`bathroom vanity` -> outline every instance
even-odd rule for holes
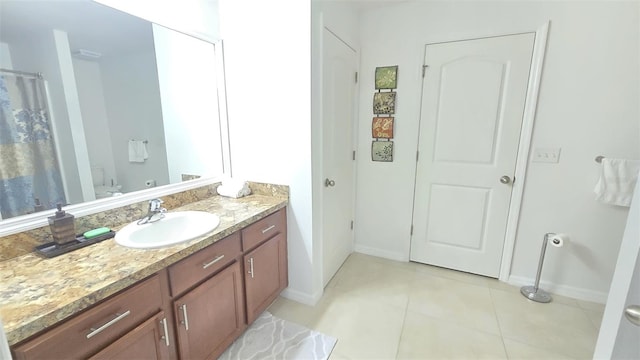
[[[217,358],[271,303],[288,284],[287,265],[286,198],[256,195],[239,199],[215,197],[182,206],[180,210],[197,210],[214,212],[220,216],[221,223],[212,235],[166,248],[141,250],[122,247],[110,240],[51,259],[42,259],[29,254],[21,259],[28,267],[10,270],[6,261],[0,263],[0,273],[4,282],[8,271],[13,271],[14,282],[0,292],[0,309],[14,359],[72,359],[77,358],[108,359],[123,358],[168,359]]]

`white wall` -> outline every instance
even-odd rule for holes
[[[212,66],[216,61],[214,44],[153,24],[154,41],[159,82],[169,178],[170,183],[181,182],[183,174],[206,176],[219,175],[223,173],[222,157],[211,156],[221,153],[220,122],[211,120],[219,114],[217,105],[218,95],[216,89],[216,67]]]
[[[124,193],[145,189],[145,180],[155,180],[158,185],[165,185],[169,183],[163,125],[154,50],[145,50],[140,52],[127,54],[113,58],[105,58],[101,59],[105,99],[110,129],[113,154],[117,177]],[[147,140],[148,159],[142,163],[130,163],[128,155],[128,140]]]
[[[360,11],[355,2],[336,0],[332,1],[313,1],[314,10],[321,14],[321,26],[325,27],[337,36],[356,51],[360,48]]]
[[[289,287],[285,292],[286,296],[308,303],[314,302],[322,291],[319,277],[315,275],[319,265],[319,254],[314,249],[312,230],[311,166],[310,47],[310,2],[297,0],[221,0],[220,5],[220,32],[224,43],[228,110],[233,176],[256,181],[290,185],[290,201],[288,212]]]
[[[545,232],[565,232],[573,238],[572,244],[559,251],[548,251],[541,283],[552,291],[604,302],[614,268],[627,210],[595,202],[592,190],[597,180],[599,168],[593,159],[598,155],[635,159],[640,158],[639,133],[638,2],[483,2],[426,2],[397,4],[366,12],[361,19],[361,72],[359,144],[358,183],[356,218],[356,250],[400,260],[408,260],[420,99],[422,81],[421,68],[425,43],[534,31],[549,19],[551,24],[532,143],[533,147],[562,147],[559,164],[529,163],[515,247],[510,282],[530,284],[535,276],[542,237]],[[370,142],[371,103],[374,68],[387,65],[399,65],[394,163],[374,163],[369,160]]]
[[[67,108],[68,119],[71,131],[70,135],[73,141],[73,148],[75,153],[77,169],[79,174],[79,180],[82,193],[82,198],[84,201],[93,200],[95,196],[90,169],[90,165],[81,113],[78,91],[76,83],[69,41],[67,33],[60,30],[54,29],[53,34],[56,47],[56,53],[61,75],[64,97]]]
[[[0,68],[7,69],[11,70],[13,67],[10,50],[8,43],[0,42]]]
[[[100,167],[104,169],[104,185],[111,185],[111,181],[117,184],[117,179],[116,174],[111,141],[111,134],[104,97],[101,68],[99,62],[73,58],[73,63],[85,134],[88,154],[91,167]]]

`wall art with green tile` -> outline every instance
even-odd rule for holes
[[[378,141],[374,140],[372,143],[372,147],[371,151],[372,153],[372,161],[387,162],[393,162],[393,148],[394,144],[393,141]]]
[[[375,71],[375,90],[384,89],[397,89],[397,81],[398,65],[393,66],[377,67]]]

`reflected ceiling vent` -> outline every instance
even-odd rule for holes
[[[87,60],[97,60],[101,58],[102,54],[98,52],[93,51],[84,49],[78,49],[74,51],[73,50],[72,55],[77,58]]]

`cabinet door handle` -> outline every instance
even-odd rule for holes
[[[224,258],[225,255],[223,254],[219,256],[218,256],[211,261],[207,263],[203,263],[202,268],[205,269],[216,263]]]
[[[184,304],[179,307],[181,308],[183,315],[183,321],[180,323],[183,324],[185,326],[185,330],[188,331],[189,329],[188,320],[187,309],[186,304]]]
[[[164,335],[160,338],[166,341],[165,342],[165,343],[168,348],[170,346],[168,333],[167,324],[166,318],[163,318],[160,322],[161,326],[162,324]]]
[[[115,313],[116,317],[104,324],[96,328],[93,327],[89,329],[91,332],[86,335],[86,338],[89,339],[94,336],[98,334],[127,316],[130,315],[130,310],[127,310],[127,311],[121,314],[119,313]]]
[[[276,224],[272,225],[262,230],[262,234],[264,234],[273,229],[277,226],[275,225]]]
[[[251,278],[254,278],[254,259],[252,258],[251,257],[248,261],[250,266],[250,270],[248,272],[251,276]]]

